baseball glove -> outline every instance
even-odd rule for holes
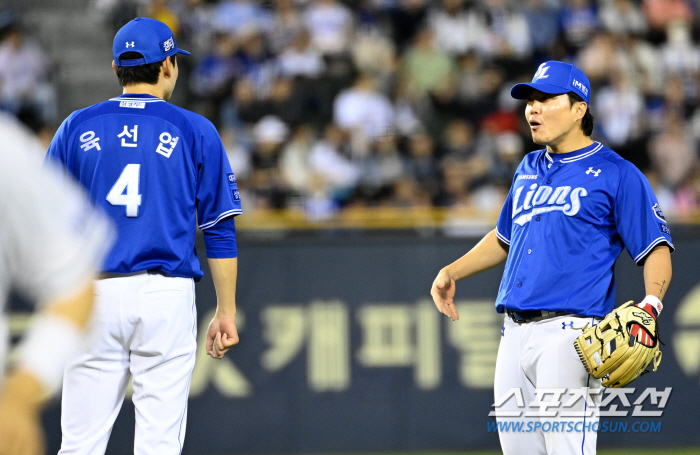
[[[589,374],[598,379],[603,378],[602,386],[615,388],[623,387],[645,372],[650,363],[654,362],[653,371],[656,371],[661,360],[661,352],[659,348],[658,328],[654,317],[642,309],[633,305],[634,301],[629,301],[613,311],[595,326],[582,328],[583,334],[574,341],[575,348],[584,366]]]

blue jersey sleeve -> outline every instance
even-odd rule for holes
[[[624,163],[620,168],[621,174],[620,181],[615,200],[614,215],[618,232],[629,253],[636,263],[640,263],[655,246],[662,243],[668,244],[672,251],[674,250],[668,226],[657,199],[646,177],[635,167],[629,163]]]
[[[45,160],[64,165],[67,165],[67,159],[68,129],[68,125],[72,117],[72,114],[62,122],[50,144]]]
[[[231,169],[224,147],[214,126],[209,122],[200,126],[199,141],[201,145],[195,152],[195,157],[197,168],[197,186],[196,193],[198,222],[200,229],[205,230],[213,226],[223,219],[242,213],[239,193],[235,177]]]
[[[236,258],[238,255],[236,237],[235,222],[234,218],[226,218],[203,232],[207,258],[212,258],[216,259],[225,258]]]
[[[509,192],[498,219],[496,229],[496,235],[500,240],[510,246],[511,231],[512,227],[512,188]]]

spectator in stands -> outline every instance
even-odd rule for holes
[[[419,98],[442,87],[455,75],[455,63],[449,55],[436,48],[433,32],[429,29],[425,28],[417,32],[413,44],[405,53],[402,60],[402,72],[409,85],[409,90],[414,98]]]
[[[289,47],[305,29],[303,18],[299,10],[295,5],[293,0],[275,0],[272,20],[272,27],[268,34],[270,43],[271,50],[276,53],[280,53]]]
[[[434,140],[426,133],[419,132],[408,137],[407,144],[407,155],[404,161],[404,174],[415,180],[426,193],[433,199],[438,195],[440,190],[439,171],[435,150]]]
[[[53,85],[49,79],[50,71],[50,60],[43,50],[35,42],[28,38],[17,22],[13,22],[5,27],[2,31],[2,40],[0,44],[0,109],[7,111],[16,115],[37,132],[42,129],[45,124],[56,120],[56,94]]]
[[[363,73],[356,78],[355,83],[352,87],[341,92],[334,101],[334,120],[337,126],[349,133],[355,153],[364,156],[368,151],[369,144],[379,137],[392,131],[394,126],[394,110],[390,101],[385,95],[378,91],[377,78],[369,74]]]
[[[311,169],[314,173],[320,175],[325,183],[324,187],[333,200],[341,204],[348,200],[354,191],[360,176],[359,166],[352,160],[349,142],[346,133],[336,125],[330,123],[325,130],[323,138],[316,142],[311,151],[309,161]]]
[[[230,34],[225,32],[217,32],[214,37],[214,42],[211,52],[203,56],[196,65],[189,79],[191,92],[198,97],[198,104],[202,104],[198,111],[210,119],[217,117],[221,104],[229,93],[231,85],[237,73],[237,67],[234,55],[236,48],[236,42]]]
[[[544,0],[527,0],[524,5],[523,12],[528,25],[529,37],[535,54],[534,63],[549,60],[550,51],[554,45],[559,33],[559,14],[557,9],[552,7],[551,3]]]
[[[307,8],[304,14],[304,18],[307,28],[311,35],[311,41],[313,46],[324,55],[336,56],[347,53],[350,48],[350,43],[353,36],[354,19],[351,10],[337,0],[311,0],[310,4]]]
[[[371,153],[360,161],[360,178],[358,191],[360,196],[365,200],[375,205],[387,199],[390,195],[394,184],[404,175],[403,162],[397,146],[397,137],[393,134],[386,134],[373,143]]]
[[[649,38],[653,44],[659,44],[665,40],[665,34],[669,25],[674,22],[681,22],[690,23],[692,20],[692,11],[687,1],[683,0],[644,0],[642,7],[644,13],[650,30]]]
[[[488,43],[487,39],[489,32],[486,15],[482,9],[472,2],[465,6],[465,0],[442,0],[439,7],[432,8],[427,19],[435,40],[435,47],[440,51],[455,57],[462,55],[470,51],[484,51]]]
[[[530,68],[529,59],[533,51],[528,22],[521,8],[512,7],[504,0],[486,0],[486,7],[489,23],[490,54],[503,66],[510,68],[515,72],[526,71]]]
[[[561,11],[560,16],[561,31],[564,43],[568,52],[571,54],[578,52],[593,36],[599,24],[597,10],[594,4],[589,0],[566,0]]]
[[[606,0],[603,4],[600,11],[600,21],[605,29],[617,35],[635,35],[640,36],[645,34],[648,28],[646,19],[640,7],[630,0]]]
[[[281,153],[279,164],[282,177],[287,187],[296,194],[301,195],[308,193],[311,190],[313,173],[310,167],[310,158],[311,149],[315,140],[313,128],[308,124],[302,124],[295,129],[289,142],[285,145]]]
[[[413,40],[418,30],[423,27],[428,13],[427,0],[399,0],[397,7],[391,10],[390,14],[390,18],[392,26],[392,38],[397,47],[398,54],[402,54],[406,48]]]
[[[637,87],[632,84],[629,77],[621,71],[612,71],[609,85],[600,89],[592,106],[595,106],[595,115],[598,120],[596,133],[601,135],[607,144],[624,158],[632,162],[639,168],[643,170],[648,167],[648,161],[644,155],[644,144],[639,141],[645,138],[643,120],[646,114],[643,96]]]
[[[212,26],[214,30],[231,33],[234,37],[245,33],[250,30],[263,31],[270,31],[272,27],[272,17],[269,11],[262,6],[259,2],[251,0],[221,0],[216,7],[212,15]]]
[[[279,169],[279,163],[280,151],[289,133],[287,125],[278,118],[273,116],[266,116],[257,123],[253,129],[254,147],[252,158],[253,171],[248,183],[254,196],[253,207],[260,209],[280,209],[285,207],[287,200],[287,189]]]
[[[674,192],[698,165],[697,145],[693,140],[692,135],[687,129],[684,121],[670,114],[666,117],[663,130],[650,141],[649,152],[652,164],[658,175],[659,183]]]

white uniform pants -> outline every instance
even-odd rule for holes
[[[597,322],[592,318],[561,316],[540,321],[518,324],[506,315],[496,365],[494,391],[495,403],[515,388],[521,389],[524,407],[519,407],[513,396],[496,411],[522,412],[520,417],[497,417],[499,428],[499,438],[504,455],[594,455],[596,451],[597,432],[590,430],[599,419],[598,410],[601,393],[584,396],[571,407],[563,407],[572,398],[571,391],[588,388],[592,391],[601,388],[601,381],[588,375],[575,350],[573,342],[583,332],[573,329],[582,327],[587,323],[593,325]],[[559,400],[563,404],[557,408],[528,407],[537,397],[535,391],[545,388],[566,388]],[[558,411],[557,417],[543,416],[524,416],[527,412],[540,414],[544,411]],[[587,417],[561,416],[561,412],[572,413],[585,413],[592,410],[592,415]],[[553,401],[553,394],[540,396],[542,402]],[[510,427],[503,426],[508,422],[512,422]]]
[[[123,402],[130,378],[133,384],[133,401],[135,408],[135,429],[134,454],[178,455],[184,441],[190,380],[195,361],[196,347],[196,312],[193,279],[144,274],[98,280],[96,284],[96,300],[88,350],[67,366],[64,377],[62,404],[62,436],[61,455],[75,454],[92,455],[104,454],[113,425]]]

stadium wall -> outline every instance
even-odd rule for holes
[[[394,452],[438,450],[498,449],[497,433],[486,431],[494,399],[492,389],[494,367],[502,319],[493,309],[502,266],[457,284],[461,319],[454,323],[436,312],[428,292],[437,270],[470,249],[478,239],[426,238],[416,234],[361,236],[335,233],[318,236],[260,240],[241,234],[238,296],[240,344],[219,362],[205,356],[202,338],[215,303],[214,287],[207,276],[197,286],[200,343],[197,363],[192,382],[185,453],[198,455],[262,453]],[[700,433],[695,430],[700,408],[700,277],[698,270],[700,235],[677,228],[675,234],[674,273],[661,322],[663,360],[658,372],[644,376],[633,383],[637,391],[630,403],[630,415],[640,392],[650,386],[658,391],[673,388],[665,404],[648,396],[639,411],[664,413],[660,416],[609,417],[602,420],[628,422],[629,428],[637,421],[661,422],[660,432],[598,433],[599,447],[677,447],[700,446]],[[623,251],[616,268],[618,303],[643,297],[642,272]],[[127,400],[112,434],[108,454],[131,453],[133,446],[133,405]],[[45,415],[50,453],[55,453],[60,443],[59,406],[57,402]]]

